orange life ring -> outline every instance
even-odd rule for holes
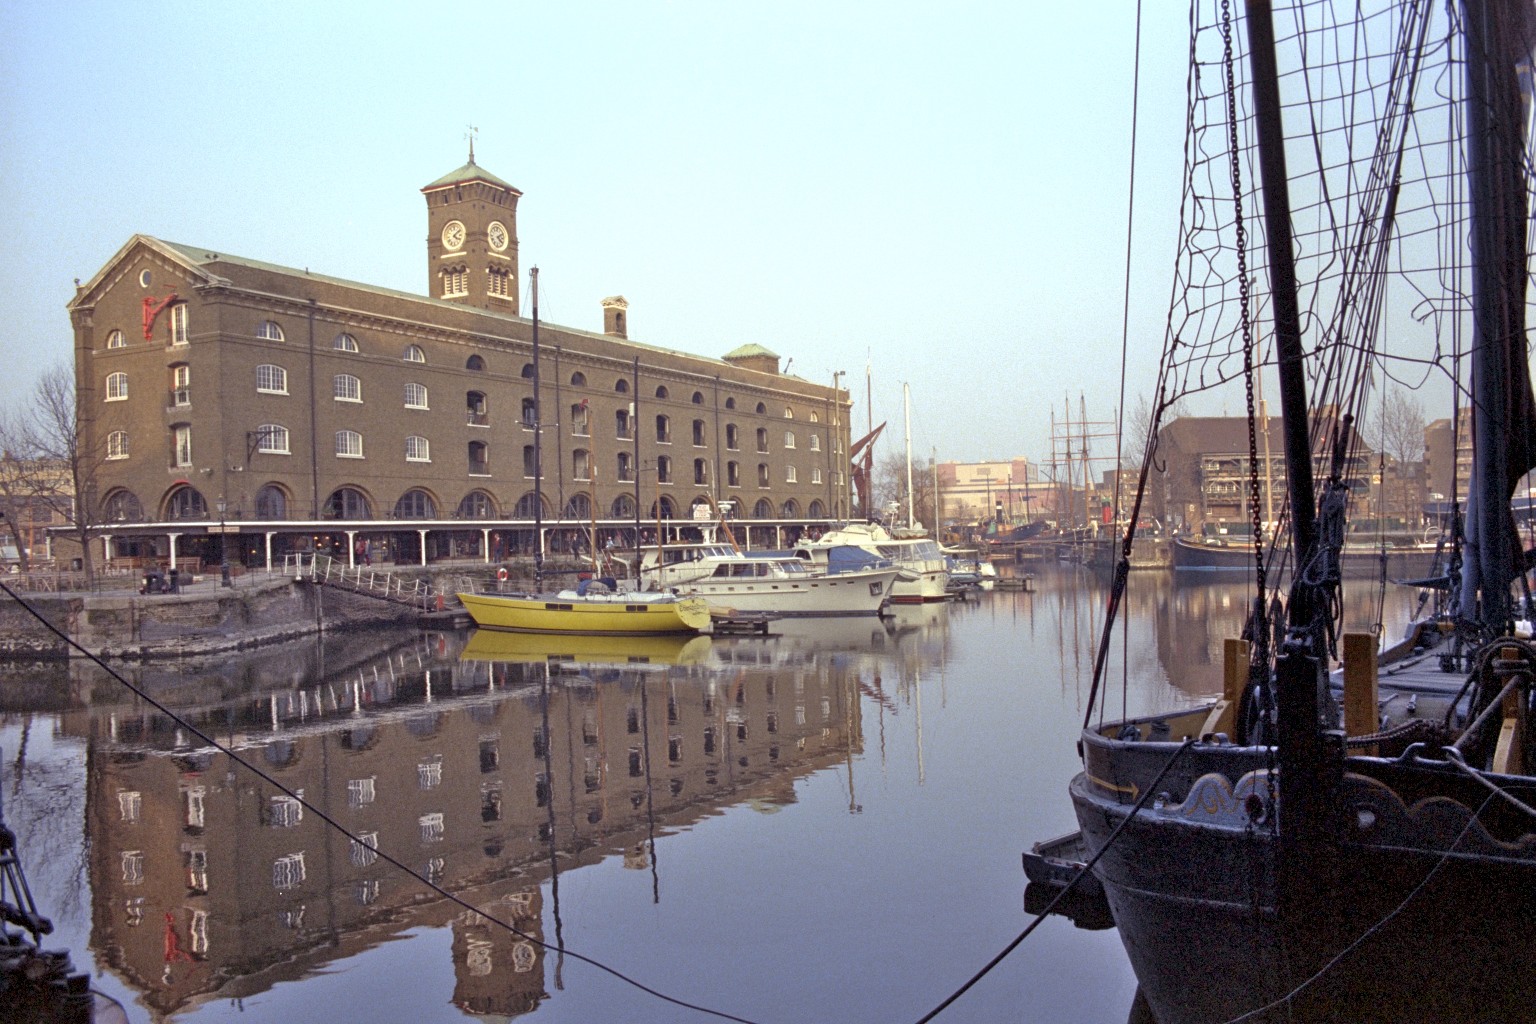
[[[498,581],[506,581],[508,578],[508,573],[505,567],[500,567],[495,574]]]

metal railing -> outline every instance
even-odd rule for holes
[[[350,566],[328,555],[289,554],[283,558],[282,573],[297,580],[306,579],[312,582],[418,608],[423,611],[441,610],[447,596],[427,581],[417,578],[406,578],[390,570],[379,570],[366,566]]]

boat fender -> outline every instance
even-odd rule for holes
[[[497,568],[496,575],[497,580],[503,582],[508,579],[508,573],[505,567]]]

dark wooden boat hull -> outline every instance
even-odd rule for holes
[[[1171,563],[1177,573],[1228,579],[1252,576],[1256,567],[1253,547],[1236,539],[1226,544],[1194,543],[1180,536],[1171,542]],[[1355,579],[1384,577],[1394,580],[1416,579],[1428,576],[1434,571],[1436,559],[1433,550],[1417,548],[1347,548],[1341,556],[1340,564],[1342,576]]]
[[[1284,918],[1277,908],[1277,847],[1268,824],[1251,820],[1252,796],[1270,801],[1266,756],[1260,749],[1199,745],[1188,752],[1191,766],[1158,784],[1169,795],[1139,811],[1094,867],[1146,999],[1161,1024],[1216,1024],[1282,1000],[1279,1004],[1246,1020],[1375,1022],[1536,1021],[1536,975],[1529,956],[1536,947],[1536,840],[1503,841],[1526,830],[1501,807],[1483,806],[1488,791],[1438,770],[1370,759],[1353,759],[1342,795],[1351,826],[1339,844],[1339,876]],[[1073,780],[1071,792],[1089,855],[1102,849],[1130,811],[1137,791],[1175,751],[1176,743],[1119,743],[1088,733],[1086,771]]]

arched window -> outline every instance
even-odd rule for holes
[[[166,502],[166,518],[173,520],[208,520],[208,508],[202,493],[188,485],[182,485],[172,491]]]
[[[360,378],[349,374],[336,374],[333,379],[333,397],[336,401],[351,402],[362,402]]]
[[[343,487],[333,492],[326,501],[324,512],[329,518],[354,520],[373,518],[371,504],[365,495],[355,488]]]
[[[636,503],[632,494],[624,493],[615,498],[610,509],[610,518],[632,518],[636,513]]]
[[[140,522],[144,520],[142,504],[133,492],[123,489],[118,489],[108,493],[103,503],[103,514],[105,522]]]
[[[522,368],[520,374],[523,379],[533,379],[535,374],[534,364],[530,363],[525,363]]]
[[[417,344],[412,343],[405,346],[402,356],[403,361],[417,363],[426,363],[426,358],[424,350]]]
[[[671,458],[667,456],[659,456],[657,459],[657,477],[659,482],[664,483],[668,483],[672,482],[672,467]]]
[[[108,433],[106,456],[106,460],[122,460],[129,458],[129,439],[126,431],[119,430]]]
[[[669,398],[669,392],[666,386],[660,384],[655,391],[655,397],[659,400],[664,400]]]
[[[494,500],[484,491],[476,490],[468,493],[460,502],[455,515],[461,519],[489,519],[497,516]]]
[[[578,371],[571,373],[570,382],[571,386],[576,387],[585,387],[587,384],[587,380],[583,372]]]
[[[783,503],[781,515],[782,518],[795,518],[799,516],[799,510],[798,503],[793,499],[788,499]]]
[[[577,493],[569,498],[562,513],[562,518],[586,520],[592,518],[592,504],[589,496],[584,493]]]
[[[126,373],[120,372],[115,372],[107,375],[105,382],[105,401],[121,401],[128,399],[128,377]]]
[[[349,430],[342,430],[335,433],[335,453],[338,457],[349,458],[363,458],[363,451],[362,435],[357,432]]]
[[[483,372],[486,368],[485,360],[478,354],[471,354],[466,361],[466,370],[474,372]]]
[[[489,426],[487,398],[484,393],[477,391],[468,391],[466,395],[466,422],[472,426]]]
[[[360,350],[355,337],[348,333],[342,332],[336,336],[333,342],[333,349],[337,351],[356,353]]]
[[[414,488],[401,495],[394,508],[394,517],[398,519],[430,519],[437,518],[436,502],[427,492],[419,488]]]
[[[572,453],[572,470],[574,479],[580,481],[591,480],[590,452],[585,449],[575,449]]]
[[[543,516],[547,516],[549,512],[548,503],[530,491],[524,494],[517,503],[514,509],[513,518],[520,519],[532,519],[537,508]]]
[[[725,408],[728,410],[736,410],[736,401],[734,396],[728,396],[725,401]]]
[[[286,494],[278,485],[268,484],[259,489],[255,497],[255,514],[257,519],[268,520],[286,519],[288,515],[288,503]]]
[[[259,425],[255,432],[256,452],[264,454],[290,454],[290,438],[288,429],[284,425],[270,423]]]
[[[656,415],[656,439],[657,443],[671,443],[670,420],[668,416],[664,415]]]
[[[740,467],[738,462],[734,461],[729,461],[726,466],[727,470],[727,486],[736,487],[740,487]]]
[[[105,348],[110,349],[114,349],[126,347],[126,339],[124,333],[119,329],[113,329],[107,336]]]
[[[288,395],[288,380],[285,368],[271,364],[261,364],[256,367],[256,388],[259,393],[280,394]]]
[[[430,446],[427,438],[417,435],[410,435],[405,438],[405,457],[407,462],[430,462]]]
[[[766,415],[766,405],[760,401],[756,406],[755,410],[758,415]]]
[[[706,442],[705,436],[706,428],[705,420],[700,419],[696,419],[692,421],[692,442],[695,447],[706,447]]]
[[[428,401],[428,392],[426,386],[413,382],[407,382],[404,386],[404,404],[405,408],[425,410],[429,408]]]
[[[819,423],[819,414],[814,410],[809,413],[809,421],[812,423]]]
[[[696,391],[692,395],[691,400],[692,404],[699,405],[704,405],[704,397],[702,392]]]
[[[468,442],[467,450],[468,472],[470,476],[490,476],[488,445],[485,441],[476,440]]]
[[[784,412],[784,417],[787,419],[793,419],[795,418],[793,409],[789,407],[785,407]]]
[[[616,380],[614,389],[616,393],[623,394],[629,393],[630,387],[629,383],[625,378],[620,378]]]
[[[773,514],[773,507],[771,502],[765,498],[761,498],[755,504],[753,510],[753,518],[762,519],[772,518]]]
[[[812,501],[807,510],[807,516],[814,519],[825,518],[825,509],[820,499]]]
[[[275,321],[266,320],[259,323],[256,330],[256,337],[260,339],[278,342],[285,341],[284,334],[281,328]]]
[[[666,519],[670,519],[675,518],[676,509],[672,497],[663,495],[659,503],[659,518]],[[658,503],[653,503],[650,510],[650,517],[653,519],[658,518]]]
[[[708,485],[708,461],[702,458],[696,458],[693,463],[694,469],[694,483],[698,485]]]
[[[618,452],[616,458],[617,473],[616,478],[620,481],[630,481],[634,480],[633,463],[633,456],[627,452]]]

